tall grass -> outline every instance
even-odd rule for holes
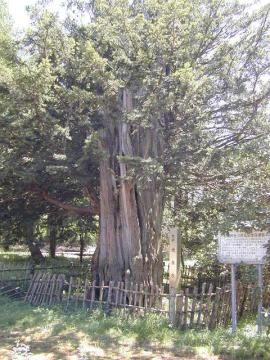
[[[255,330],[254,319],[247,320],[241,324],[237,333],[233,335],[229,329],[219,328],[213,331],[203,330],[195,330],[181,331],[171,328],[165,319],[157,315],[147,315],[143,317],[122,315],[118,312],[108,316],[98,309],[91,313],[80,311],[66,312],[60,307],[50,308],[52,309],[35,307],[0,296],[0,340],[4,342],[3,346],[11,346],[11,334],[17,333],[16,341],[23,341],[25,333],[31,334],[30,339],[39,334],[44,342],[44,351],[52,351],[54,343],[61,338],[62,346],[68,343],[73,352],[84,346],[91,344],[96,348],[102,349],[106,354],[111,352],[117,355],[123,345],[134,352],[149,351],[154,353],[167,351],[176,356],[186,353],[192,360],[193,354],[202,355],[210,359],[213,354],[219,355],[228,359],[270,359],[270,342],[266,334],[260,337],[256,336]],[[33,353],[38,352],[34,341],[28,340],[27,346],[29,345]],[[95,358],[87,355],[86,350],[85,359]],[[45,349],[48,343],[48,350]],[[124,359],[127,357],[119,357]]]

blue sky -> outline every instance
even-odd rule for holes
[[[14,22],[15,26],[16,27],[14,28],[21,29],[25,27],[29,24],[29,18],[25,9],[26,6],[29,5],[33,4],[37,1],[35,0],[6,0],[9,7],[9,10]],[[59,8],[60,3],[61,4],[62,0],[56,0],[52,1],[52,7],[55,9]],[[254,4],[257,0],[241,0],[241,2],[246,3]],[[266,4],[270,2],[270,0],[259,0],[259,3],[264,4]]]

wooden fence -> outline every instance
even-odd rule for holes
[[[197,286],[190,290],[188,288],[178,293],[164,293],[164,288],[152,285],[148,286],[141,284],[118,282],[111,281],[109,284],[91,282],[87,279],[83,280],[79,277],[71,277],[67,283],[65,275],[36,272],[31,281],[29,288],[24,300],[34,305],[51,305],[60,303],[67,309],[83,309],[87,311],[91,311],[97,307],[102,307],[105,312],[110,312],[114,309],[119,309],[124,313],[133,313],[137,314],[154,313],[161,314],[169,319],[172,324],[182,329],[195,328],[213,328],[218,325],[225,325],[229,323],[231,318],[231,291],[229,287],[217,288],[215,290],[213,284],[207,285],[205,282],[199,292]],[[240,284],[238,286],[238,316],[241,317],[247,314],[255,313],[257,308],[258,298],[256,288],[252,287],[245,287]],[[266,287],[263,296],[265,305],[269,307],[270,301],[270,293],[268,287]]]
[[[20,285],[22,287],[27,287],[30,279],[31,279],[31,275],[33,272],[33,268],[31,264],[29,263],[17,264],[11,263],[0,263],[0,287],[8,285],[13,286],[11,285],[16,286]]]

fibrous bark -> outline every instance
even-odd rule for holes
[[[124,280],[128,281],[160,284],[162,280],[162,263],[161,226],[164,194],[163,187],[162,174],[152,173],[147,175],[146,180],[142,180],[136,175],[130,176],[131,165],[123,159],[137,159],[137,161],[156,161],[162,157],[163,151],[163,144],[161,132],[157,123],[155,128],[147,129],[137,126],[136,127],[124,122],[114,123],[108,121],[101,133],[101,144],[106,156],[100,161],[100,235],[96,257],[95,272],[99,281]],[[127,112],[132,109],[131,95],[128,91],[124,91],[123,98],[123,107]]]

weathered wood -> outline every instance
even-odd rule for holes
[[[43,296],[41,298],[41,302],[40,300],[41,305],[45,305],[47,303],[46,299],[48,290],[49,289],[50,281],[50,274],[47,274],[45,281],[45,285],[43,291]]]
[[[119,303],[119,295],[121,284],[120,280],[119,282],[118,280],[116,289],[115,294],[115,306],[117,307]]]
[[[124,294],[125,296],[124,289],[124,282],[121,282],[119,294],[119,303],[122,307],[124,300]]]
[[[42,273],[42,275],[38,283],[38,285],[36,289],[35,294],[33,295],[32,304],[37,306],[38,302],[40,296],[41,290],[43,286],[45,277],[46,277],[46,273]]]
[[[146,311],[148,307],[148,299],[149,289],[147,285],[145,285],[144,288],[144,307]]]
[[[170,323],[174,326],[176,321],[176,289],[174,288],[170,288],[169,301],[169,319]]]
[[[218,322],[217,315],[220,302],[221,290],[222,289],[218,288],[217,287],[215,297],[212,303],[212,308],[210,311],[209,318],[209,322],[208,327],[209,329],[213,329],[214,328],[216,323]]]
[[[42,276],[40,287],[36,297],[36,301],[35,304],[37,305],[41,304],[42,299],[44,292],[44,290],[46,285],[47,275],[49,274],[45,273],[44,272],[43,278]]]
[[[190,327],[192,327],[194,322],[195,311],[197,302],[198,291],[197,287],[194,287],[193,293],[192,298],[193,296],[192,302],[190,314]]]
[[[182,327],[183,319],[183,315],[184,313],[183,308],[184,300],[183,302],[184,296],[184,294],[182,290],[177,294],[176,301],[176,306],[177,310],[176,314],[177,316],[176,321],[176,325],[180,328]]]
[[[150,290],[149,301],[149,307],[152,308],[154,302],[155,288],[153,284],[153,282],[150,286]]]
[[[71,275],[69,282],[68,294],[67,296],[66,309],[67,309],[70,303],[71,294],[72,290],[73,277]]]
[[[184,306],[184,321],[183,325],[184,329],[187,329],[188,325],[188,314],[189,298],[189,289],[187,289],[189,288],[185,289]]]
[[[208,291],[206,303],[205,307],[204,316],[204,322],[205,326],[207,326],[209,325],[210,315],[210,309],[212,296],[213,286],[214,285],[210,284]]]
[[[85,310],[87,307],[87,298],[88,288],[87,283],[88,285],[88,280],[86,276],[84,285],[83,300],[83,309]]]
[[[38,272],[33,285],[28,301],[31,304],[33,301],[35,297],[36,292],[39,286],[39,283],[42,276],[42,273],[40,272]]]
[[[91,297],[90,308],[90,312],[93,308],[93,307],[95,299],[96,282],[95,280],[94,280],[92,284],[91,291]]]
[[[56,284],[57,276],[54,274],[51,279],[50,284],[51,284],[50,288],[49,301],[48,305],[51,306],[54,302],[54,291]]]
[[[75,301],[75,307],[77,310],[78,306],[80,294],[81,280],[80,278],[77,278],[77,281],[75,283],[74,295]]]
[[[204,299],[205,297],[206,283],[204,283],[203,282],[200,296],[199,305],[197,321],[197,326],[200,326],[202,322],[203,306]]]
[[[133,282],[128,282],[127,291],[128,305],[132,306],[130,305],[132,305],[133,295]]]
[[[32,276],[32,280],[31,278],[30,283],[27,291],[25,297],[24,302],[25,300],[25,302],[29,300],[30,295],[32,292],[32,290],[34,286],[36,279],[39,275],[39,273],[37,272]]]
[[[125,287],[123,289],[124,298],[123,301],[124,310],[126,311],[127,303],[127,294],[129,286],[129,285],[126,281],[125,285],[124,283]]]
[[[108,294],[107,298],[106,307],[106,311],[109,311],[111,303],[112,292],[113,290],[114,285],[114,281],[110,281],[109,284]]]
[[[103,298],[104,286],[104,281],[102,281],[100,287],[99,302],[103,303],[101,302],[103,302]]]
[[[180,284],[180,269],[181,249],[179,232],[177,228],[178,227],[174,227],[169,229],[168,235],[169,239],[169,248],[170,246],[169,255],[169,287],[177,290]]]
[[[134,306],[137,307],[138,305],[138,285],[136,282],[135,286],[135,290],[134,301]]]
[[[144,285],[142,284],[140,284],[139,300],[139,307],[141,308],[143,305],[143,297]]]

